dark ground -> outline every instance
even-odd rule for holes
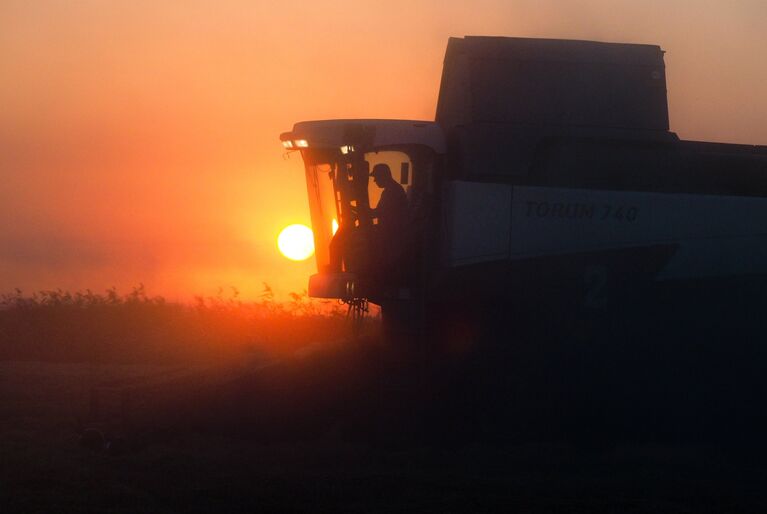
[[[767,512],[767,468],[759,440],[716,439],[608,438],[594,425],[595,437],[562,437],[568,430],[544,429],[540,433],[555,434],[539,438],[519,437],[527,417],[501,418],[479,414],[480,425],[468,419],[478,414],[471,405],[499,405],[503,397],[478,399],[494,390],[475,388],[470,396],[454,394],[465,385],[449,363],[422,374],[392,373],[401,366],[376,350],[339,349],[329,357],[304,356],[286,364],[254,370],[255,364],[234,367],[102,365],[7,361],[0,363],[0,512],[8,512],[590,512]],[[112,448],[84,447],[82,433],[90,428],[112,441]],[[443,405],[423,415],[426,403]]]

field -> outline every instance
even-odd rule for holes
[[[764,450],[752,445],[727,445],[697,441],[610,441],[515,437],[513,427],[526,424],[519,418],[497,430],[490,426],[477,428],[472,419],[499,420],[478,411],[489,403],[466,393],[462,364],[454,360],[430,366],[408,364],[382,344],[372,321],[358,334],[351,333],[342,313],[326,306],[313,306],[297,294],[292,305],[278,305],[268,296],[254,304],[238,302],[236,297],[204,299],[191,306],[169,304],[138,289],[126,296],[48,293],[33,298],[16,295],[6,298],[6,309],[0,312],[0,511],[5,512],[603,512],[764,512],[767,508]],[[501,405],[505,399],[500,395],[490,403]]]

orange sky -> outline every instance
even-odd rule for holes
[[[666,51],[672,128],[684,138],[767,144],[767,3],[762,0],[535,0],[432,1],[296,0],[288,4],[248,0],[163,2],[151,1],[4,0],[0,4],[0,168],[0,292],[12,289],[129,287],[143,281],[151,292],[182,299],[215,292],[218,286],[238,286],[246,297],[256,297],[264,280],[282,292],[303,290],[315,263],[291,263],[276,252],[278,230],[291,223],[309,223],[300,156],[284,160],[277,136],[298,120],[341,117],[433,118],[445,44],[448,36],[475,35],[569,38],[660,44]]]

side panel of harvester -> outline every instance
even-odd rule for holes
[[[514,261],[585,254],[597,256],[601,253],[661,246],[670,248],[667,260],[654,277],[659,280],[686,279],[767,273],[767,198],[745,197],[533,187],[455,181],[448,184],[445,205],[446,235],[446,263],[450,268],[505,261],[513,268]],[[545,277],[546,269],[538,270]]]

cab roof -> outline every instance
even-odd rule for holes
[[[380,147],[404,145],[422,145],[430,148],[437,153],[442,154],[446,152],[445,135],[440,125],[432,121],[377,119],[340,119],[338,120],[323,120],[299,122],[295,124],[292,131],[281,134],[280,139],[284,141],[304,141],[307,148],[338,148],[349,145],[362,144],[372,147]]]

